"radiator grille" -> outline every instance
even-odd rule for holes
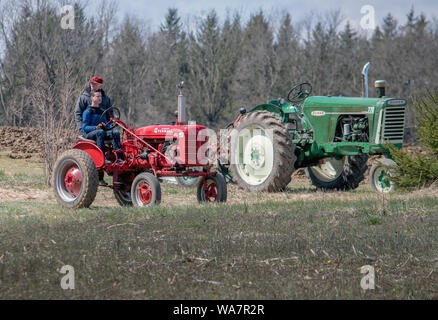
[[[388,107],[384,109],[382,137],[383,143],[388,142],[388,141],[393,144],[403,143],[404,136],[405,114],[405,107]]]

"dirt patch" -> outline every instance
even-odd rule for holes
[[[6,127],[0,127],[0,151],[4,152],[8,152],[11,154],[11,158],[29,158],[36,154],[40,154],[43,150],[42,129],[32,128]]]
[[[50,190],[22,189],[24,190],[10,189],[12,188],[7,189],[0,187],[0,196],[1,202],[22,201],[35,201],[40,202],[42,201],[47,202],[51,195]]]

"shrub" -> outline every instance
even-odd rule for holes
[[[401,188],[426,187],[438,180],[438,92],[433,93],[428,89],[426,89],[426,95],[413,99],[417,118],[417,135],[420,143],[425,151],[424,153],[416,152],[409,152],[406,150],[398,150],[393,146],[389,146],[392,156],[399,167],[394,176],[394,180]]]

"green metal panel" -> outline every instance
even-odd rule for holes
[[[282,110],[280,106],[273,104],[270,103],[266,104],[260,105],[254,108],[249,112],[252,112],[262,110],[268,111],[273,113],[280,117],[284,116],[283,115]]]
[[[364,115],[368,117],[369,125],[371,128],[372,126],[377,105],[382,100],[375,98],[362,98],[340,97],[309,97],[305,102],[303,108],[303,112],[313,129],[315,142],[320,143],[333,143],[337,121],[340,116],[352,114],[355,115]]]

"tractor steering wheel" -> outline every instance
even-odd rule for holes
[[[103,129],[108,131],[114,129],[115,125],[116,126],[112,120],[119,120],[120,118],[120,111],[118,108],[114,107],[109,107],[111,108],[106,109],[101,115],[99,119],[99,123],[103,122],[103,119],[107,119],[106,118],[107,113],[111,110],[113,110],[113,114],[112,118],[110,115],[110,121],[106,122],[107,126],[110,122],[113,122],[113,125],[109,128]]]
[[[297,103],[303,101],[308,97],[309,97],[312,92],[312,87],[310,83],[305,82],[297,85],[292,88],[289,92],[287,98],[291,103]]]

